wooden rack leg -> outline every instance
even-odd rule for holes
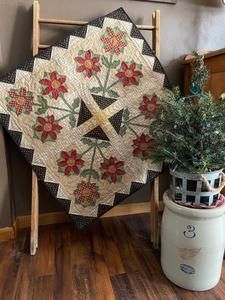
[[[152,42],[153,48],[155,51],[156,56],[159,58],[160,54],[160,10],[156,10],[152,15],[152,24],[155,28],[155,29],[152,34]]]
[[[159,223],[159,179],[158,177],[154,179],[153,185],[151,188],[151,241],[153,244],[154,248],[159,248],[159,239],[160,235],[159,228],[160,230]]]
[[[150,201],[151,211],[150,209],[151,213],[151,229],[150,227],[151,231],[151,241],[154,245],[154,241],[155,227],[155,211],[154,194],[154,183],[152,184],[151,185]]]
[[[38,187],[38,180],[36,175],[33,170],[32,173],[32,193],[31,212],[31,226],[30,245],[30,253],[31,255],[35,255],[38,247],[38,226],[39,210],[39,206]]]

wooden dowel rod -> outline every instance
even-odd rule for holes
[[[51,46],[51,45],[44,44],[40,44],[38,47],[38,49],[45,49]],[[154,50],[153,50],[154,52],[156,51]]]
[[[155,28],[155,26],[147,25],[136,25],[138,29],[143,30],[154,30]]]
[[[38,48],[40,49],[44,49],[50,46],[51,45],[43,44],[39,44]]]
[[[51,19],[39,18],[39,23],[46,24],[54,24],[58,25],[56,24],[65,25],[84,25],[88,23],[87,21],[79,21],[67,20]]]
[[[66,20],[50,19],[40,18],[39,21],[39,23],[45,24],[62,25],[85,25],[89,23],[86,21],[80,21]],[[143,30],[154,30],[155,28],[155,26],[149,25],[137,25],[137,28]]]

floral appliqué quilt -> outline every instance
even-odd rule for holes
[[[149,158],[150,153],[154,142],[149,134],[148,129],[152,117],[159,107],[157,100],[165,91],[169,84],[166,76],[159,62],[141,34],[122,8],[107,15],[101,17],[74,31],[63,39],[56,43],[0,79],[0,124],[7,130],[38,176],[71,217],[77,227],[82,228],[142,187],[147,182],[149,182],[161,172],[161,164],[153,164]]]

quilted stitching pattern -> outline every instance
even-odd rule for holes
[[[148,134],[148,128],[152,115],[158,110],[157,98],[164,94],[170,86],[162,66],[145,40],[123,9],[119,9],[109,14],[92,21],[88,24],[75,30],[69,35],[29,60],[24,64],[0,79],[0,123],[9,133],[39,178],[70,215],[74,223],[78,228],[82,228],[92,223],[94,219],[103,214],[124,199],[141,188],[145,183],[153,180],[161,171],[161,164],[153,164],[148,157],[154,142]]]

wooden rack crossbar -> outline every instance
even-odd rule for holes
[[[75,25],[80,26],[88,24],[88,22],[86,21],[81,21],[65,20],[49,19],[43,18],[41,18],[38,20],[39,24],[59,25]],[[148,25],[136,25],[138,29],[143,30],[148,30],[152,31],[156,29],[156,26]],[[43,44],[39,44],[39,49],[44,49],[50,46],[51,45]]]
[[[62,20],[56,19],[40,18],[40,4],[38,0],[34,0],[33,7],[33,55],[38,54],[39,49],[43,49],[49,47],[49,45],[40,43],[40,30],[41,24],[58,25],[85,25],[89,22],[85,21],[80,21]],[[38,238],[39,216],[39,204],[38,181],[36,175],[33,170],[32,175],[32,187],[31,220],[30,253],[31,255],[35,255],[38,247]],[[150,203],[148,212],[151,211],[151,240],[155,248],[157,248],[159,243],[159,228],[160,224],[159,211],[162,210],[162,206],[159,201],[159,179],[158,177],[154,179],[151,192]],[[141,30],[147,30],[152,31],[152,47],[157,57],[161,56],[160,55],[160,12],[161,11],[157,10],[152,13],[152,25],[136,25]],[[123,205],[118,205],[117,208],[118,208]],[[138,213],[137,211],[133,211],[133,213]],[[120,213],[117,215],[125,215]]]
[[[40,24],[44,24],[59,25],[78,25],[76,26],[85,25],[89,23],[86,21],[80,21],[66,20],[48,19],[44,18],[40,18],[39,21]],[[156,27],[151,25],[136,25],[138,29],[143,30],[152,30],[156,29]]]

